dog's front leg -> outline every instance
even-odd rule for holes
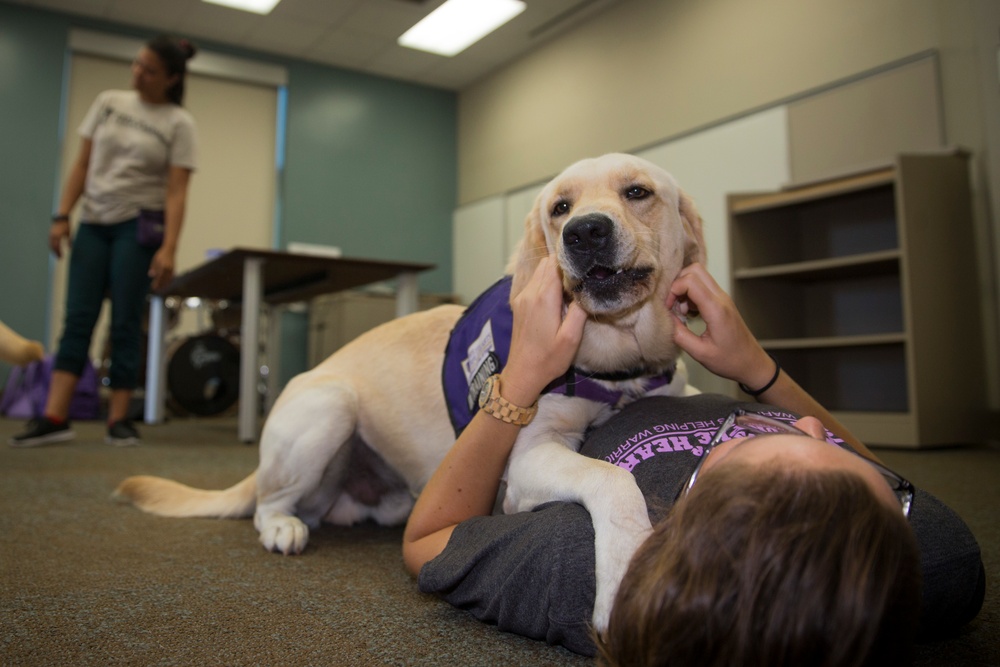
[[[632,476],[628,471],[606,462],[581,456],[567,446],[552,439],[540,442],[522,443],[520,437],[509,463],[507,492],[504,502],[504,512],[527,511],[544,502],[560,500],[580,503],[590,512],[595,532],[595,559],[596,593],[592,622],[601,634],[606,630],[611,609],[621,581],[636,550],[652,531],[645,501]]]

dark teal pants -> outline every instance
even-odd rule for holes
[[[142,323],[150,281],[147,273],[156,249],[139,245],[136,239],[137,219],[110,225],[82,223],[78,227],[73,242],[69,268],[64,327],[55,362],[55,368],[79,376],[84,369],[93,333],[105,296],[110,298],[111,304],[109,385],[115,389],[133,389],[137,386],[142,355],[141,344]]]

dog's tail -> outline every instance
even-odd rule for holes
[[[149,476],[133,476],[122,481],[113,494],[116,499],[131,503],[146,512],[167,517],[247,518],[254,513],[256,502],[256,471],[235,485],[225,490],[201,490],[164,478]]]

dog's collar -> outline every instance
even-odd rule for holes
[[[543,393],[561,394],[570,397],[580,397],[614,406],[616,406],[626,394],[632,395],[638,392],[608,387],[602,382],[618,382],[646,378],[639,392],[643,393],[671,384],[677,367],[675,363],[666,371],[657,375],[650,376],[648,370],[636,369],[626,371],[607,373],[589,373],[572,366],[565,375],[557,379],[546,388]]]
[[[570,373],[574,373],[579,376],[595,380],[610,381],[614,382],[630,380],[653,375],[656,372],[644,366],[638,366],[629,370],[606,372],[599,372],[589,371],[576,367],[571,367]],[[666,373],[672,377],[675,366],[669,369]]]

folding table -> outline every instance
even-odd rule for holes
[[[397,282],[397,317],[414,312],[418,306],[418,272],[433,269],[435,265],[348,258],[333,258],[319,255],[247,248],[234,248],[175,278],[167,287],[152,296],[150,310],[144,421],[150,425],[163,421],[165,384],[165,297],[194,297],[241,302],[242,307],[240,369],[238,413],[238,438],[244,442],[254,442],[257,436],[257,384],[260,372],[258,354],[260,304],[276,305],[307,300],[317,296],[396,278]],[[268,337],[268,346],[275,342],[272,335]]]

